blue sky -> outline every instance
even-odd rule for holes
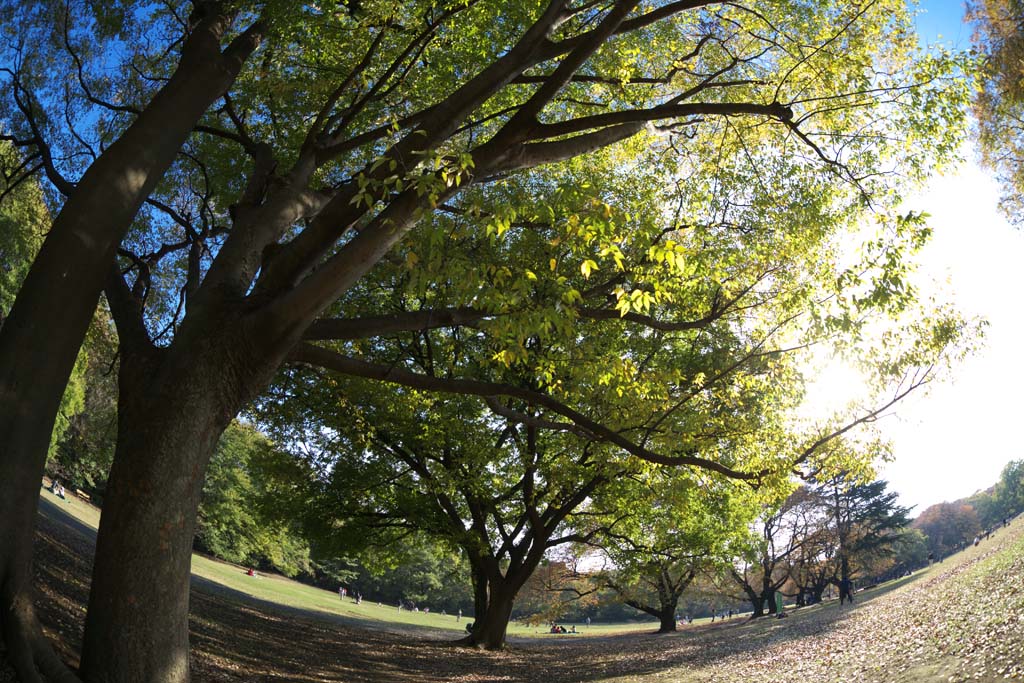
[[[941,43],[954,48],[962,48],[968,45],[971,33],[970,28],[962,23],[964,12],[964,3],[960,0],[922,0],[917,7],[916,24],[918,33],[923,44],[927,45]]]

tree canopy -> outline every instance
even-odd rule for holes
[[[995,172],[1002,186],[1001,208],[1012,223],[1019,224],[1023,217],[1022,202],[1024,195],[1024,168],[1020,162],[1024,145],[1024,127],[1021,122],[1024,109],[1024,90],[1022,86],[1024,46],[1021,24],[1024,14],[1018,0],[981,0],[970,4],[968,16],[974,27],[973,43],[981,58],[983,70],[975,97],[973,110],[977,121],[977,135],[982,161]]]
[[[24,153],[14,175],[43,172],[56,220],[13,310],[26,323],[0,336],[0,368],[18,385],[18,351],[56,360],[36,400],[46,415],[103,284],[120,340],[118,435],[93,578],[82,665],[86,677],[113,680],[187,679],[188,564],[203,475],[222,433],[242,409],[279,410],[295,427],[332,428],[338,387],[365,397],[349,413],[380,412],[344,457],[406,462],[416,485],[408,500],[428,503],[419,486],[450,458],[458,479],[437,489],[496,507],[502,495],[524,502],[526,512],[490,545],[537,564],[543,551],[517,547],[527,528],[544,544],[601,480],[650,465],[692,467],[782,491],[795,468],[805,474],[830,466],[827,443],[871,421],[924,382],[964,338],[965,324],[948,311],[914,316],[906,258],[928,233],[919,217],[898,215],[899,196],[957,150],[966,91],[956,57],[919,53],[901,0],[845,5],[813,1],[743,4],[696,1],[524,2],[424,2],[235,2],[0,5],[20,34],[6,42],[5,137]],[[827,343],[873,352],[878,401],[828,421],[793,429],[788,417],[801,396],[800,360],[811,346]],[[39,475],[17,458],[40,441],[33,431],[5,452],[0,464],[19,476],[18,520]],[[855,264],[836,264],[839,243],[869,222],[878,229]],[[267,387],[284,370],[325,396],[319,405]],[[60,301],[68,305],[49,346],[38,331]],[[897,319],[876,348],[862,342],[877,318]],[[493,470],[505,494],[489,491],[473,475]],[[539,491],[569,497],[537,508]],[[32,545],[12,530],[22,554]],[[138,492],[161,491],[160,503]]]

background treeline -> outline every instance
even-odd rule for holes
[[[939,556],[944,556],[972,542],[975,537],[1002,526],[1004,521],[1024,511],[1024,460],[1014,460],[1005,466],[997,483],[991,487],[959,500],[932,505],[921,512],[913,523],[913,528],[919,530],[926,536],[929,550]]]

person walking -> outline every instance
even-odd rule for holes
[[[851,605],[853,602],[853,586],[852,582],[848,577],[844,577],[840,582],[839,593],[840,591],[840,605],[844,604],[844,599],[848,601]]]

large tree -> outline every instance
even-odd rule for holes
[[[479,311],[419,309],[397,319],[359,316],[315,322],[385,257],[441,212],[457,216],[460,232],[528,230],[545,217],[550,182],[532,182],[540,165],[564,170],[579,155],[625,176],[681,151],[662,181],[678,181],[708,209],[687,243],[650,240],[650,260],[690,276],[691,297],[670,319],[675,327],[718,320],[744,293],[784,302],[790,291],[773,291],[773,269],[737,288],[728,275],[748,255],[741,248],[704,255],[700,230],[771,232],[763,226],[786,222],[801,255],[790,264],[817,264],[825,255],[806,246],[825,243],[867,206],[882,210],[905,177],[920,175],[956,142],[945,126],[957,122],[959,94],[946,88],[942,61],[915,58],[902,2],[836,7],[811,2],[750,7],[696,1],[642,3],[624,1],[604,3],[409,3],[402,5],[275,5],[275,42],[200,127],[208,136],[193,141],[157,192],[121,252],[120,269],[108,279],[107,292],[122,344],[118,443],[98,545],[83,657],[86,676],[110,680],[187,679],[187,559],[204,469],[220,433],[289,356],[381,379],[396,374],[311,347],[294,348],[301,339],[370,338],[392,330],[429,327]],[[583,275],[616,267],[616,238],[595,228],[633,225],[617,204],[629,201],[591,184],[564,218],[571,243],[603,248],[574,264]],[[594,289],[566,287],[564,304],[582,318],[642,315],[672,299],[649,279],[624,274]],[[676,449],[660,454],[548,396],[558,381],[548,367],[552,382],[526,399],[555,408],[601,438],[650,459],[756,477],[771,462],[718,462]],[[529,336],[507,326],[497,360],[516,363]],[[523,293],[545,265],[535,263],[528,273],[495,271],[511,294]],[[901,288],[891,279],[884,287],[865,287],[856,303],[875,307]],[[403,250],[415,274],[419,248]],[[697,401],[706,377],[689,377]],[[14,501],[25,520],[29,500]],[[838,316],[836,327],[858,322]],[[466,290],[462,307],[475,302]]]
[[[71,4],[4,2],[0,7],[0,21],[17,31],[5,34],[3,49],[3,138],[20,151],[19,159],[3,169],[8,186],[16,186],[42,171],[56,195],[52,223],[0,331],[0,477],[6,484],[0,507],[0,623],[8,656],[24,681],[39,681],[39,667],[55,680],[67,676],[37,625],[29,585],[38,488],[55,419],[70,375],[121,239],[206,109],[224,93],[258,42],[263,28],[257,22],[239,36],[232,28],[237,10],[219,2],[197,2],[189,18],[171,13],[164,29],[171,36],[165,41],[135,42],[149,47],[124,61],[139,70],[132,83],[119,81],[116,87],[101,85],[102,78],[84,73],[83,49],[95,50],[91,64],[108,66],[125,41],[139,41],[139,22],[150,14],[119,7],[105,9],[99,4],[72,13]],[[92,146],[61,123],[96,117],[80,110],[98,102],[131,115],[131,119],[101,133]],[[226,49],[221,43],[234,36]]]
[[[858,576],[860,567],[870,563],[872,559],[889,555],[900,532],[908,525],[910,509],[899,505],[897,492],[887,490],[887,482],[880,480],[865,482],[853,480],[846,473],[819,484],[819,490],[822,498],[828,501],[829,519],[836,541],[837,578],[840,583]]]
[[[480,399],[465,397],[441,402],[419,392],[386,392],[377,384],[358,380],[302,389],[315,406],[302,422],[315,426],[307,432],[285,431],[280,434],[296,443],[299,438],[323,469],[319,493],[311,500],[309,526],[324,546],[347,550],[391,548],[396,556],[419,535],[459,551],[467,559],[474,590],[474,627],[465,642],[491,649],[502,648],[517,593],[553,548],[583,539],[575,515],[597,513],[585,503],[600,486],[621,473],[622,465],[604,448],[559,433],[494,417]],[[338,389],[343,388],[344,401],[331,400]]]

